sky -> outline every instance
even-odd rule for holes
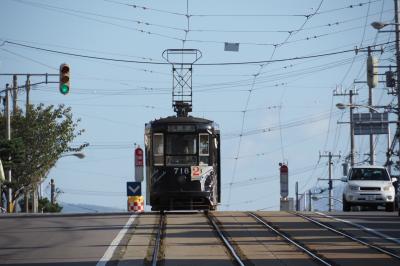
[[[353,102],[362,105],[367,105],[368,88],[365,83],[367,53],[363,50],[355,54],[355,47],[366,47],[380,44],[374,53],[382,66],[394,65],[394,33],[379,33],[369,25],[374,21],[394,22],[393,1],[375,0],[284,0],[278,1],[264,0],[252,1],[136,0],[72,1],[48,0],[1,0],[0,8],[0,73],[57,73],[61,63],[68,63],[71,68],[71,89],[67,95],[60,95],[57,84],[44,84],[33,87],[30,97],[33,104],[60,105],[70,106],[75,119],[80,118],[79,128],[85,129],[85,133],[74,140],[73,145],[90,144],[84,151],[85,159],[68,156],[60,158],[42,185],[42,195],[49,196],[49,182],[52,177],[61,192],[57,201],[75,204],[89,204],[126,209],[126,182],[134,180],[134,145],[144,146],[144,125],[151,120],[172,115],[172,67],[161,57],[165,49],[199,49],[203,55],[193,66],[193,116],[207,118],[219,124],[221,132],[222,200],[219,210],[278,210],[280,195],[279,162],[287,163],[289,168],[289,196],[294,197],[295,182],[299,182],[299,192],[327,188],[327,182],[319,179],[328,177],[327,157],[319,157],[331,152],[342,156],[333,160],[333,178],[342,177],[341,165],[349,153],[349,125],[341,122],[349,122],[349,111],[336,109],[336,103],[348,103],[348,96],[334,96],[334,91],[345,92],[352,88],[359,91]],[[355,136],[356,162],[361,163],[368,159],[369,145],[368,136]],[[373,91],[373,104],[386,105],[396,101],[381,82]],[[383,165],[388,142],[387,134],[375,137],[376,164]],[[239,43],[239,52],[224,51],[224,42]],[[12,83],[12,77],[0,75],[0,88]],[[340,181],[334,181],[335,197],[341,198]],[[25,91],[20,91],[18,103],[23,109],[25,102]],[[44,82],[44,77],[31,77],[31,82]],[[19,85],[25,83],[26,76],[19,76]],[[327,205],[322,198],[318,203],[322,209]],[[359,108],[358,112],[369,112],[364,108]]]

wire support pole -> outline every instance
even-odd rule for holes
[[[400,126],[399,120],[400,122],[400,36],[399,17],[398,12],[399,12],[398,8],[399,8],[398,4],[398,0],[394,0],[395,16],[395,34],[396,38],[395,42],[396,50],[396,67],[397,81],[396,85],[397,101],[398,102],[397,107],[397,111],[398,119],[396,134],[397,140],[399,144],[399,149],[398,153],[400,153],[400,136],[399,132]]]
[[[329,171],[328,182],[328,189],[329,193],[328,200],[328,211],[330,212],[332,211],[333,201],[332,191],[333,189],[332,170],[332,163],[333,165],[332,159],[336,157],[336,158],[340,158],[342,156],[338,155],[335,155],[330,152],[329,151],[328,155],[322,155],[320,154],[319,158],[326,157],[328,158],[328,167]]]
[[[347,92],[348,91],[341,92],[343,91],[338,92],[338,90],[334,91],[334,96],[349,96],[349,100],[350,120],[350,155],[349,153],[351,167],[353,167],[355,163],[355,140],[354,129],[353,116],[353,112],[355,107],[353,104],[353,96],[354,96],[358,95],[358,91],[355,89],[351,89]]]
[[[370,165],[374,165],[375,161],[374,142],[374,136],[375,135],[371,134],[369,136],[369,146],[370,154],[369,161]],[[368,86],[368,106],[373,106],[373,88],[372,86]],[[371,50],[369,46],[368,48],[368,55],[370,55],[371,54]],[[369,112],[372,113],[374,112],[373,109],[369,108]]]

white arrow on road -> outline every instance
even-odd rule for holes
[[[138,186],[134,188],[133,188],[130,186],[128,186],[128,189],[132,192],[134,193],[132,194],[136,194],[136,193],[140,188],[140,186]]]

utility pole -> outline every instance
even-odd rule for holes
[[[333,165],[332,159],[336,157],[338,158],[342,157],[339,155],[335,155],[330,152],[329,151],[328,155],[319,155],[320,158],[325,157],[329,158],[328,159],[328,163],[329,175],[328,179],[319,179],[322,180],[328,180],[328,185],[329,195],[328,197],[329,203],[328,202],[329,210],[330,213],[332,210],[332,201],[333,203],[332,194],[333,187],[332,170],[332,163]]]
[[[355,141],[354,132],[353,113],[354,108],[353,101],[353,96],[358,95],[358,91],[356,89],[354,90],[350,89],[349,92],[345,91],[344,92],[340,91],[334,91],[334,96],[349,96],[350,122],[350,163],[351,167],[353,167],[355,163]]]
[[[52,205],[55,204],[55,184],[54,179],[51,179],[51,184],[50,182],[51,186],[51,203]]]
[[[26,111],[25,111],[26,117],[28,120],[28,115],[29,109],[30,99],[29,97],[31,84],[30,81],[30,75],[27,75],[26,84],[25,82],[26,98]]]
[[[397,129],[396,134],[398,141],[399,146],[399,150],[398,153],[400,153],[400,135],[398,131],[399,131],[400,127],[400,35],[400,29],[398,11],[399,13],[398,6],[398,0],[394,0],[395,16],[395,24],[396,48],[396,67],[397,81],[396,85],[397,91],[396,89],[397,97],[397,112],[398,116],[397,123]]]
[[[374,151],[374,136],[375,135],[371,134],[369,136],[369,140],[370,158],[370,165],[374,165],[375,161],[374,156],[375,158]],[[370,106],[371,107],[373,103],[372,101],[373,93],[373,86],[370,84],[368,84],[368,106]],[[370,47],[368,47],[368,56],[371,56],[372,51]],[[375,112],[370,108],[369,107],[369,112],[371,113]],[[371,74],[374,75],[374,73]]]
[[[296,181],[295,185],[295,189],[296,199],[295,197],[296,203],[296,207],[295,205],[296,211],[298,211],[300,210],[299,201],[298,186],[298,181]]]
[[[25,115],[27,120],[29,121],[28,114],[29,116],[29,101],[30,83],[30,75],[27,75],[26,84],[25,82],[26,98],[26,106]],[[24,193],[25,211],[27,214],[29,211],[29,194],[30,194],[28,190],[25,190]]]
[[[11,124],[10,105],[10,91],[9,84],[6,84],[6,92],[5,90],[6,96],[5,98],[6,102],[5,110],[6,116],[6,137],[7,141],[11,141]],[[10,214],[12,211],[12,190],[11,185],[12,177],[11,168],[9,167],[7,171],[7,176],[9,184],[8,191],[8,199],[7,210]],[[11,154],[8,159],[11,161]]]
[[[12,90],[13,104],[13,115],[16,115],[17,109],[17,102],[18,92],[17,75],[13,75],[13,86]]]

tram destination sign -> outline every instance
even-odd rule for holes
[[[368,135],[375,134],[373,135],[382,134],[388,134],[388,112],[382,113],[354,113],[352,117],[353,124],[354,128],[354,135]]]

